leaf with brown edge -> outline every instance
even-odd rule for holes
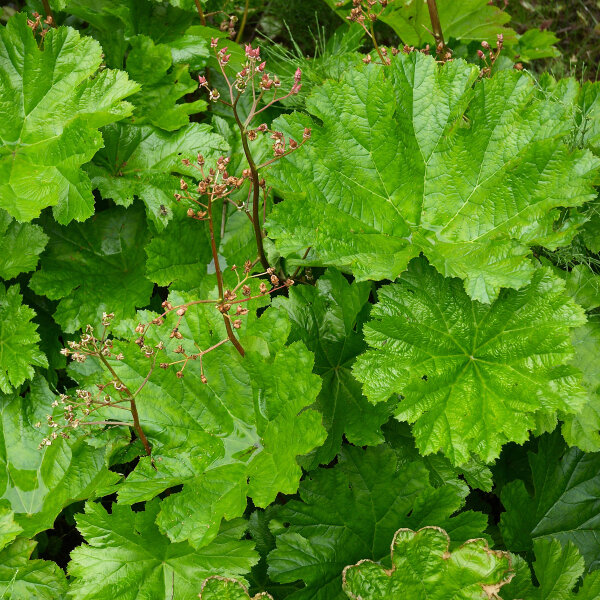
[[[509,553],[491,550],[484,539],[469,540],[457,549],[450,553],[450,538],[444,529],[429,526],[415,531],[403,528],[396,532],[391,547],[392,569],[385,569],[380,565],[368,560],[361,561],[355,565],[346,567],[343,572],[343,589],[351,600],[392,600],[398,598],[437,598],[447,600],[474,600],[497,599],[501,588],[510,582],[514,575]]]
[[[208,577],[203,583],[201,591],[199,596],[200,600],[273,600],[272,596],[265,592],[259,593],[251,597],[246,587],[242,585],[239,581],[219,576]]]

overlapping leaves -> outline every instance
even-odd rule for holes
[[[441,526],[448,531],[453,541],[458,543],[480,536],[487,522],[484,515],[468,511],[451,516],[462,507],[468,490],[464,484],[444,484],[435,489],[430,483],[428,471],[422,460],[401,462],[392,450],[382,446],[365,450],[352,447],[344,448],[335,468],[314,470],[300,485],[300,501],[292,500],[276,511],[271,527],[276,536],[278,546],[268,556],[270,578],[279,582],[291,582],[301,579],[306,587],[290,595],[290,600],[341,600],[345,597],[342,587],[341,573],[344,567],[363,559],[379,561],[389,558],[389,544],[396,530],[403,527],[418,529],[427,525]]]
[[[365,338],[373,349],[358,359],[355,369],[356,377],[365,384],[364,391],[373,402],[383,401],[395,394],[398,401],[397,418],[414,423],[413,430],[419,450],[426,455],[440,450],[455,464],[467,462],[473,453],[487,462],[497,457],[503,444],[509,441],[525,442],[539,415],[556,422],[556,413],[578,413],[588,399],[579,382],[578,370],[568,364],[574,354],[569,331],[585,322],[583,311],[568,298],[562,281],[543,269],[536,270],[530,284],[520,291],[504,290],[490,306],[469,299],[458,279],[443,278],[423,259],[415,259],[399,282],[379,289],[379,301],[372,313],[373,319],[365,328]]]
[[[202,581],[209,575],[219,575],[233,577],[244,575],[258,559],[251,542],[240,540],[245,531],[246,523],[240,519],[224,525],[210,545],[200,550],[195,550],[186,543],[171,543],[168,538],[160,533],[154,521],[160,508],[159,500],[146,504],[144,512],[133,512],[129,506],[113,505],[110,515],[101,504],[87,503],[85,514],[77,515],[77,527],[88,543],[73,550],[68,568],[69,574],[75,578],[69,589],[69,597],[78,600],[107,600],[116,596],[128,600],[144,597],[153,598],[178,598],[185,600],[196,598]]]
[[[0,103],[4,117],[0,123],[0,207],[21,221],[28,221],[38,216],[42,209],[52,205],[55,218],[61,223],[85,219],[93,213],[93,198],[90,181],[79,167],[90,160],[103,143],[98,128],[131,115],[132,105],[121,100],[140,89],[124,72],[108,70],[96,73],[102,61],[100,44],[90,38],[81,37],[74,29],[63,27],[49,31],[40,50],[24,14],[17,14],[0,31]]]
[[[364,279],[395,279],[411,259],[422,251],[443,275],[462,277],[470,297],[490,303],[503,286],[520,288],[532,279],[533,266],[526,258],[530,246],[568,242],[573,228],[554,232],[554,222],[559,216],[556,207],[578,206],[595,197],[591,185],[600,162],[588,152],[572,151],[560,140],[571,127],[569,104],[537,92],[533,79],[525,74],[507,70],[475,83],[479,70],[459,60],[438,66],[432,57],[414,53],[396,56],[387,70],[374,66],[349,70],[341,81],[329,81],[311,94],[306,108],[322,125],[302,115],[287,116],[278,122],[293,138],[306,126],[314,128],[310,145],[277,164],[273,171],[286,201],[277,205],[267,227],[283,254],[293,259],[302,255],[307,247],[313,248],[307,258],[312,264],[334,265]]]
[[[339,451],[343,435],[354,445],[375,445],[384,440],[379,427],[387,420],[393,405],[383,403],[378,405],[370,404],[363,395],[360,384],[355,379],[351,371],[355,358],[367,348],[362,335],[362,327],[369,310],[368,300],[371,288],[367,282],[349,284],[339,272],[331,269],[319,279],[316,286],[301,286],[290,288],[289,300],[277,299],[274,305],[283,307],[289,314],[293,324],[291,338],[302,340],[315,355],[315,373],[321,377],[323,384],[315,406],[323,415],[323,421],[329,433],[328,438],[312,457],[315,466],[332,460]]]
[[[243,514],[249,496],[257,506],[265,506],[274,500],[278,492],[295,493],[302,473],[296,457],[310,451],[323,442],[325,433],[318,413],[310,408],[319,392],[320,380],[312,372],[313,358],[300,341],[285,346],[290,327],[284,312],[272,309],[259,319],[250,314],[241,339],[247,354],[242,358],[231,344],[223,345],[205,355],[202,361],[191,361],[186,365],[183,378],[178,378],[174,369],[157,369],[137,399],[141,423],[153,447],[153,461],[143,458],[119,490],[119,502],[131,503],[151,498],[168,487],[184,483],[183,491],[164,500],[158,520],[161,529],[174,541],[188,540],[197,548],[208,544],[217,533],[222,518],[230,519]],[[148,339],[154,344],[162,339],[168,353],[181,343],[191,352],[213,346],[226,337],[220,313],[211,305],[207,308],[195,306],[189,310],[179,327],[183,340],[170,340],[168,327],[156,328]],[[113,362],[115,370],[130,389],[137,389],[150,369],[151,362],[133,345],[123,348],[125,360]],[[99,373],[88,372],[90,383]],[[207,381],[202,383],[202,367]]]
[[[68,441],[59,437],[51,446],[39,449],[45,431],[36,425],[45,425],[47,415],[54,412],[52,404],[57,398],[50,390],[46,381],[39,376],[32,383],[30,392],[25,398],[17,394],[0,396],[0,498],[8,501],[24,536],[32,536],[52,526],[56,517],[64,507],[76,501],[91,498],[117,481],[120,475],[107,470],[111,447],[107,442],[96,448],[86,442],[85,436],[73,436]]]
[[[500,526],[504,540],[508,549],[514,552],[532,550],[536,541],[555,538],[564,544],[571,542],[577,547],[589,568],[598,568],[600,561],[600,550],[597,542],[600,530],[599,502],[600,494],[600,453],[585,453],[577,448],[566,449],[559,435],[555,434],[540,437],[537,452],[529,453],[529,461],[533,483],[533,489],[530,494],[522,480],[516,480],[507,484],[502,490],[501,499],[506,510],[501,517]]]
[[[172,216],[174,210],[185,211],[181,206],[175,203],[173,194],[180,188],[179,180],[181,174],[198,176],[198,172],[182,164],[182,159],[195,160],[198,153],[202,152],[210,162],[218,155],[226,153],[228,147],[222,137],[214,133],[208,125],[193,123],[171,133],[149,126],[141,126],[120,123],[103,129],[105,146],[85,168],[93,184],[105,198],[110,198],[120,205],[129,206],[137,196],[146,206],[148,215],[160,231]]]

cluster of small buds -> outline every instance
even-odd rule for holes
[[[198,220],[208,220],[208,204],[218,199],[230,200],[240,211],[244,207],[230,199],[231,193],[242,187],[251,174],[250,170],[245,169],[240,176],[230,174],[227,169],[230,162],[230,157],[219,157],[216,162],[216,168],[210,167],[207,172],[204,170],[205,160],[203,156],[199,154],[195,165],[188,159],[182,159],[182,163],[187,166],[192,166],[200,173],[201,177],[194,190],[200,197],[208,196],[207,202],[203,202],[190,192],[191,186],[184,178],[180,179],[180,189],[181,193],[177,192],[173,194],[177,202],[185,199],[195,204],[198,208],[191,207],[187,209],[187,217]]]
[[[230,39],[234,38],[236,33],[235,28],[236,24],[238,20],[238,17],[234,15],[229,15],[227,18],[223,19],[219,26],[220,31],[227,32]]]
[[[100,338],[95,337],[94,333],[94,329],[91,325],[87,325],[84,332],[79,341],[72,340],[67,343],[67,347],[63,348],[60,352],[64,356],[69,357],[76,362],[82,363],[86,361],[89,356],[100,356],[108,357],[112,356],[113,342],[104,335]],[[114,315],[113,313],[103,313],[102,324],[105,329],[109,326]]]
[[[77,389],[73,396],[62,393],[51,404],[51,408],[62,407],[62,423],[58,422],[53,414],[46,414],[46,424],[50,431],[42,440],[37,449],[50,446],[59,436],[64,439],[70,439],[70,431],[85,426],[94,425],[113,424],[109,421],[86,421],[87,417],[99,409],[113,406],[122,402],[113,400],[110,395],[104,393],[105,389],[111,386],[118,392],[127,389],[120,381],[112,380],[105,384],[97,384],[98,391],[95,397],[90,391],[83,389]],[[34,427],[41,428],[42,422],[37,422]],[[120,407],[126,410],[126,407]]]
[[[211,38],[211,47],[215,52],[216,58],[229,87],[231,101],[229,105],[234,104],[233,90],[235,89],[239,94],[243,93],[252,82],[253,92],[256,87],[262,93],[281,88],[281,80],[276,76],[272,75],[266,71],[266,62],[261,60],[259,47],[253,48],[249,43],[245,47],[246,61],[236,75],[232,84],[224,71],[229,62],[232,55],[228,53],[228,46],[218,49],[218,38]],[[209,100],[213,102],[222,101],[220,91],[210,87],[206,77],[201,75],[198,79],[200,88],[206,89],[209,95]],[[286,97],[298,94],[301,89],[301,83],[302,71],[298,68],[294,75],[294,82]],[[274,97],[268,105],[280,100]],[[256,102],[252,107],[251,114],[256,110]],[[253,81],[258,74],[258,82]]]
[[[372,22],[376,21],[384,10],[392,0],[352,0],[352,8],[348,17],[346,17],[349,21],[358,23],[364,26],[365,21],[368,20]],[[346,4],[346,0],[342,0],[336,3],[336,7],[342,7]]]
[[[493,49],[487,41],[483,41],[481,44],[484,50],[479,49],[477,52],[479,58],[484,61],[485,65],[481,70],[480,75],[482,77],[490,77],[493,67],[503,48],[503,34],[498,34],[497,37],[496,47]],[[522,65],[518,62],[515,68],[519,69],[519,65],[522,70]]]
[[[439,61],[442,62],[448,62],[452,61],[452,50],[440,42],[437,45],[435,50]],[[428,43],[424,48],[419,49],[414,46],[404,45],[402,49],[402,53],[409,54],[415,52],[419,52],[426,55],[431,55],[431,48]],[[395,57],[399,52],[399,49],[392,49],[392,53]]]
[[[37,12],[33,12],[32,15],[35,19],[27,19],[27,25],[35,34],[39,29],[39,33],[42,38],[43,39],[49,30],[50,27],[54,26],[53,16],[49,15],[42,20],[41,15]]]

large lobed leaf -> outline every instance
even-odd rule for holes
[[[133,512],[129,506],[113,505],[110,515],[99,503],[87,503],[85,513],[77,516],[77,527],[88,543],[78,547],[72,552],[68,572],[75,579],[69,590],[69,597],[75,600],[111,600],[117,597],[126,600],[144,598],[192,600],[198,598],[198,591],[204,579],[210,575],[216,574],[229,577],[243,576],[257,560],[252,543],[240,540],[246,530],[246,522],[240,519],[224,525],[211,544],[200,550],[194,550],[188,543],[171,543],[168,538],[160,533],[155,523],[156,516],[160,509],[159,499],[146,504],[144,512]]]
[[[291,327],[284,312],[271,309],[259,319],[251,313],[244,324],[241,340],[247,354],[242,358],[231,344],[222,345],[203,357],[202,363],[207,383],[202,383],[200,361],[191,361],[186,365],[183,378],[178,378],[174,369],[157,369],[139,394],[137,400],[141,423],[153,447],[153,460],[143,458],[118,490],[119,502],[128,504],[149,499],[169,487],[184,483],[183,491],[164,499],[157,523],[173,541],[188,540],[195,547],[206,546],[217,534],[222,518],[231,519],[243,514],[249,496],[257,506],[265,507],[280,493],[296,493],[302,472],[296,457],[311,451],[323,442],[325,435],[319,414],[310,408],[320,389],[319,377],[312,373],[313,356],[300,341],[285,345]],[[170,329],[167,325],[151,330],[146,343],[164,342],[167,355],[181,342],[190,353],[214,345],[226,337],[221,314],[212,306],[194,306],[189,309],[179,327],[183,340],[169,339]],[[150,362],[135,345],[118,347],[126,354],[123,361],[112,361],[113,367],[130,389],[137,389],[150,370]],[[98,382],[98,372],[89,371],[82,379],[92,385]],[[171,296],[171,302],[182,302],[182,297]]]
[[[373,319],[365,328],[365,336],[372,349],[356,360],[355,375],[364,383],[365,395],[374,402],[385,401],[394,393],[398,401],[397,418],[414,423],[413,430],[419,450],[425,455],[440,450],[455,464],[466,463],[474,453],[487,463],[497,457],[503,444],[509,441],[524,442],[540,414],[556,422],[556,412],[577,413],[585,404],[587,396],[579,381],[578,371],[568,363],[574,355],[569,330],[585,322],[584,312],[564,292],[564,282],[542,268],[536,271],[530,284],[521,290],[504,290],[490,306],[470,299],[457,279],[444,278],[423,259],[415,259],[398,282],[379,289],[379,301],[372,312]]]
[[[468,487],[457,480],[434,488],[429,482],[429,472],[422,459],[411,461],[400,460],[391,449],[381,446],[364,450],[347,445],[342,451],[336,467],[312,471],[299,487],[300,500],[292,500],[276,510],[270,527],[276,535],[277,547],[268,555],[269,573],[274,581],[285,583],[301,579],[306,587],[290,595],[289,600],[342,600],[345,596],[342,590],[342,569],[362,559],[379,560],[389,559],[389,545],[396,529],[404,527],[415,529],[430,525],[440,526],[448,531],[453,541],[459,543],[480,536],[486,525],[486,516],[468,510],[452,516],[463,506]]]
[[[600,570],[584,576],[583,584],[579,586],[580,578],[584,573],[584,562],[576,547],[571,542],[563,546],[557,539],[550,538],[535,541],[533,545],[536,557],[533,566],[537,585],[532,584],[530,569],[526,562],[518,556],[513,556],[516,574],[512,581],[501,590],[501,596],[503,600],[594,600],[600,597]],[[578,587],[577,594],[572,590]]]
[[[40,50],[24,14],[17,14],[0,31],[0,106],[3,117],[0,123],[0,207],[21,221],[28,221],[38,216],[42,209],[52,205],[55,218],[61,223],[85,219],[93,213],[94,203],[90,181],[80,169],[102,146],[102,137],[97,128],[128,116],[133,107],[122,100],[140,88],[122,72],[109,70],[97,72],[101,62],[101,47],[95,40],[81,36],[74,29],[63,27],[49,31]]]
[[[401,529],[396,532],[391,546],[392,558],[392,568],[388,571],[372,561],[365,560],[344,569],[343,578],[344,589],[351,600],[395,600],[401,598],[427,598],[445,600],[489,600],[500,597],[502,587],[510,582],[514,574],[508,553],[490,550],[485,539],[472,539],[450,553],[450,537],[443,529],[436,527],[425,527],[416,532],[409,529]]]
[[[438,67],[433,57],[414,53],[397,55],[387,69],[373,65],[349,70],[340,81],[329,81],[313,92],[306,107],[316,120],[298,114],[280,119],[275,125],[297,138],[305,125],[313,128],[311,141],[302,149],[278,162],[272,171],[285,200],[277,205],[266,227],[283,255],[296,260],[310,245],[309,264],[332,265],[351,272],[359,279],[395,279],[411,259],[422,251],[443,275],[461,277],[471,298],[492,302],[502,286],[520,288],[531,280],[534,266],[526,259],[530,245],[558,244],[570,241],[574,228],[552,229],[559,216],[556,207],[578,206],[595,197],[592,184],[600,162],[587,151],[572,151],[560,140],[572,126],[570,104],[537,92],[533,78],[517,71],[501,71],[489,79],[477,80],[478,69],[458,59]]]

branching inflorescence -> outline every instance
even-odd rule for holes
[[[273,104],[299,92],[301,88],[301,70],[296,71],[292,88],[285,94],[278,97],[281,81],[266,71],[266,63],[260,59],[260,48],[245,47],[246,62],[232,80],[225,71],[231,57],[226,47],[217,50],[218,40],[213,38],[211,43],[228,89],[229,101],[221,99],[220,91],[210,88],[206,77],[199,76],[199,86],[208,91],[211,102],[221,102],[231,109],[239,130],[248,166],[237,176],[227,171],[231,158],[220,156],[214,166],[208,167],[204,156],[199,153],[194,161],[185,157],[182,164],[193,167],[199,172],[198,183],[180,180],[180,190],[173,195],[178,202],[188,201],[187,217],[195,220],[208,222],[211,249],[217,282],[218,299],[197,299],[175,305],[166,299],[162,304],[164,311],[148,323],[137,323],[135,343],[151,363],[147,374],[137,390],[132,393],[118,375],[107,359],[123,360],[123,353],[115,354],[109,331],[114,314],[103,314],[103,329],[101,337],[96,337],[90,324],[79,342],[71,341],[62,353],[78,363],[94,357],[109,375],[108,382],[96,384],[96,395],[86,390],[77,390],[74,397],[62,393],[55,405],[64,405],[64,425],[59,425],[51,414],[47,418],[51,433],[40,443],[40,448],[49,445],[59,436],[68,437],[68,430],[88,426],[131,426],[143,444],[147,455],[151,455],[151,447],[141,427],[136,402],[137,396],[150,379],[157,365],[163,370],[175,366],[177,378],[183,378],[188,361],[200,361],[200,381],[207,383],[202,360],[206,354],[230,341],[242,357],[246,353],[235,333],[243,324],[242,318],[249,313],[246,303],[289,287],[294,283],[293,279],[282,274],[278,275],[268,261],[263,247],[264,223],[268,190],[260,171],[277,160],[301,148],[311,137],[311,129],[305,128],[300,142],[268,127],[265,122],[253,128],[253,121]],[[215,232],[214,207],[218,201],[225,207],[228,202],[247,215],[253,227],[257,250],[256,258],[246,260],[242,269],[234,265],[230,269],[236,274],[237,284],[231,288],[226,288],[220,263]],[[163,342],[153,345],[147,342],[146,337],[151,327],[162,327],[174,314],[176,323],[171,324],[170,339],[183,339],[179,329],[183,318],[190,308],[201,304],[212,305],[222,316],[227,336],[210,347],[189,354],[180,343],[173,351],[177,358],[168,358]],[[253,157],[251,143],[264,134],[271,134],[273,157],[259,164]],[[97,411],[108,408],[122,409],[131,412],[132,422],[93,418]],[[252,102],[246,118],[242,120],[238,105],[241,96],[250,89],[252,94]],[[232,194],[243,187],[247,181],[249,185],[247,200],[237,201]],[[253,293],[249,284],[252,279],[260,279],[257,293]],[[252,273],[258,262],[265,270]],[[261,224],[261,189],[263,193],[263,220]],[[106,392],[115,391],[112,396]]]

